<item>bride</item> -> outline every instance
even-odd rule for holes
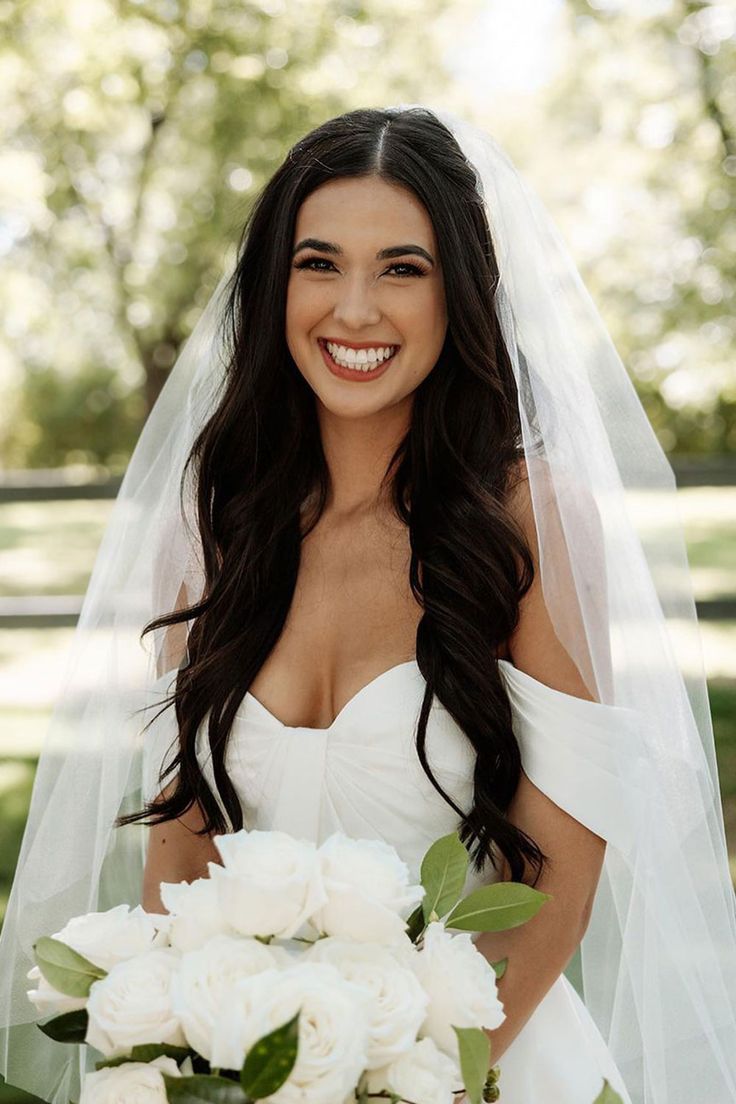
[[[404,106],[354,111],[325,123],[297,143],[262,191],[245,226],[233,276],[222,279],[141,434],[95,565],[64,690],[44,749],[0,951],[0,1020],[11,1043],[2,1069],[9,1081],[66,1104],[80,1070],[30,1023],[17,980],[32,963],[31,941],[60,927],[70,915],[127,901],[161,912],[160,884],[202,877],[219,857],[211,836],[240,828],[279,829],[319,842],[336,829],[393,843],[415,876],[429,843],[457,828],[472,857],[466,889],[497,880],[526,881],[552,896],[534,919],[511,931],[475,937],[488,961],[509,957],[499,989],[506,1020],[489,1034],[503,1104],[591,1104],[607,1080],[627,1104],[723,1104],[736,1099],[735,924],[704,679],[676,661],[671,612],[697,629],[671,473],[607,334],[542,206],[492,139],[445,112]],[[581,950],[581,993],[564,973]]]

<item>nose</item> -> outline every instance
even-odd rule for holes
[[[381,320],[382,314],[375,300],[372,288],[358,274],[340,281],[333,312],[335,320],[345,327],[359,331],[375,325]]]

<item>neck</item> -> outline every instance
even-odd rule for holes
[[[408,429],[410,409],[403,404],[397,404],[370,417],[351,419],[336,416],[320,405],[319,416],[322,445],[330,477],[330,486],[326,508],[333,516],[345,518],[391,509],[391,485],[380,486],[390,459]]]

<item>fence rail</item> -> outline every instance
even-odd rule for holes
[[[0,471],[0,502],[83,499],[111,499],[116,497],[123,479],[122,475],[95,474],[94,469],[75,467],[69,468]],[[678,487],[707,486],[736,486],[736,455],[724,454],[715,456],[678,456],[669,458]]]
[[[113,499],[117,496],[123,477],[91,473],[89,468],[45,469],[0,472],[0,503],[41,501]],[[51,596],[0,597],[0,628],[73,627],[77,624],[83,596]],[[713,457],[681,456],[670,459],[678,487],[711,486],[736,486],[736,456],[724,455]],[[736,597],[696,601],[697,616],[704,620],[736,620]]]
[[[0,503],[27,501],[48,501],[90,499],[98,500],[115,498],[121,486],[123,476],[90,476],[87,472],[69,471],[65,469],[40,469],[35,471],[12,471],[0,472]]]
[[[77,624],[83,600],[83,596],[51,596],[29,596],[0,598],[0,629],[27,628],[52,628],[73,627]],[[699,619],[711,621],[736,620],[736,599],[723,598],[696,601],[696,611]]]

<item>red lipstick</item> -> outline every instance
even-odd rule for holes
[[[360,368],[348,368],[339,364],[333,359],[326,346],[326,341],[333,339],[319,338],[318,341],[325,363],[329,369],[336,377],[354,382],[365,382],[376,379],[384,373],[397,354],[399,347],[395,346],[395,351],[391,356],[365,371]],[[368,345],[364,343],[359,345],[351,344],[352,348],[367,348],[386,347],[378,345]],[[346,344],[341,341],[335,344]]]

